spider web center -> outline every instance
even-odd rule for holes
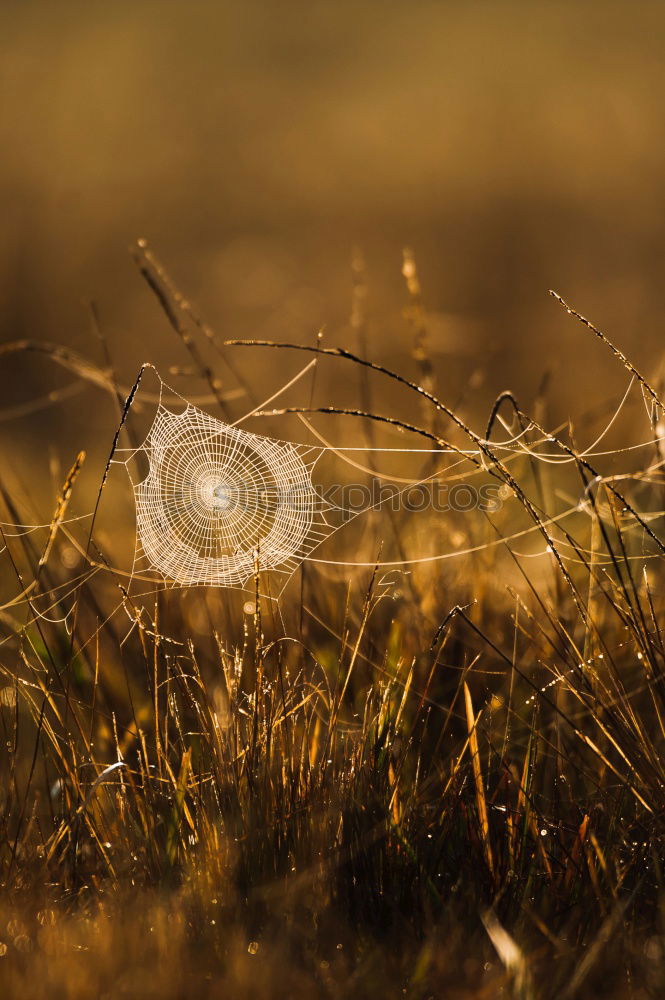
[[[289,577],[308,552],[329,534],[333,527],[327,522],[311,478],[311,469],[301,455],[298,446],[242,431],[219,420],[188,404],[186,410],[176,414],[161,405],[142,448],[150,463],[147,477],[135,485],[137,511],[137,543],[149,565],[175,584],[188,585],[244,586],[255,572],[257,555],[260,571],[273,570]]]

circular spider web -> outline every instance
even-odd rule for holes
[[[141,562],[175,584],[186,586],[207,585],[226,587],[244,586],[256,571],[272,570],[290,575],[309,552],[335,529],[325,518],[324,507],[312,483],[311,472],[320,451],[249,433],[218,420],[189,403],[181,413],[173,413],[160,403],[153,424],[140,449],[148,459],[148,473],[140,483],[133,483],[137,518],[137,570]]]

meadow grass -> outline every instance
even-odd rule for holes
[[[427,537],[456,559],[427,563],[395,582],[379,556],[362,572],[329,575],[307,563],[276,614],[257,574],[254,594],[157,589],[140,599],[117,570],[112,541],[89,522],[71,522],[83,455],[64,477],[51,522],[37,532],[19,529],[31,521],[2,476],[3,606],[1,610],[0,984],[6,997],[496,997],[658,997],[665,989],[663,906],[665,653],[660,623],[663,612],[663,405],[658,391],[610,344],[646,403],[645,446],[635,452],[578,448],[577,438],[596,434],[598,418],[552,431],[504,392],[481,433],[436,394],[435,367],[426,354],[426,318],[412,256],[404,256],[409,302],[415,380],[365,358],[362,264],[355,260],[351,347],[306,346],[319,360],[348,366],[358,379],[360,406],[284,406],[279,412],[333,413],[356,421],[370,444],[384,424],[451,451],[464,472],[496,481],[509,510],[429,517]],[[219,343],[143,244],[136,252],[140,266],[211,393],[226,406],[216,366],[202,351],[229,358],[233,348]],[[5,352],[46,351],[60,365],[110,391],[118,402],[118,434],[129,431],[134,390],[118,388],[109,365],[97,366],[66,349],[26,342],[5,346]],[[374,409],[370,378],[384,379],[410,399],[408,418]],[[377,537],[414,556],[408,517],[395,514],[373,525]],[[342,533],[327,552],[344,560]],[[512,445],[495,444],[500,429]]]

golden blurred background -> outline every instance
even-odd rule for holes
[[[428,336],[440,394],[454,404],[474,375],[463,405],[467,417],[481,430],[492,398],[509,385],[531,406],[546,371],[550,373],[552,420],[564,419],[622,391],[625,372],[546,293],[551,286],[588,315],[650,373],[659,364],[665,290],[664,9],[659,2],[448,2],[444,0],[307,2],[119,0],[111,4],[6,0],[0,7],[0,141],[2,338],[60,342],[103,364],[100,343],[91,333],[87,302],[94,299],[120,383],[130,384],[141,362],[153,360],[163,371],[190,362],[126,251],[139,236],[147,238],[178,284],[221,337],[266,337],[311,343],[323,325],[327,343],[351,345],[352,253],[360,247],[367,265],[367,351],[415,375],[401,266],[403,246],[414,248],[428,313]],[[67,375],[43,359],[11,356],[1,366],[3,450],[24,482],[47,473],[53,448],[67,466],[80,446],[104,454],[116,424],[112,400],[91,386],[62,404],[21,419],[12,415],[30,398],[67,383]],[[235,349],[234,360],[261,396],[302,365],[302,359]],[[318,383],[316,400],[322,405],[340,398],[335,373]]]

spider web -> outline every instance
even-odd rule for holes
[[[274,572],[286,582],[308,554],[340,526],[329,519],[332,514],[342,512],[319,496],[312,480],[312,471],[324,449],[276,440],[242,430],[209,415],[189,402],[181,412],[172,412],[160,400],[153,423],[143,443],[124,462],[132,484],[136,507],[137,541],[133,572],[142,575],[154,573],[173,586],[211,586],[244,588],[256,573]],[[148,470],[142,481],[134,481],[130,461],[141,453],[147,458]]]
[[[437,478],[452,482],[462,475],[451,473],[465,456],[479,457],[479,450],[447,447],[425,449],[333,446],[301,415],[301,420],[324,446],[288,442],[242,430],[236,425],[254,414],[265,415],[261,405],[232,424],[209,415],[168,386],[155,371],[160,383],[159,401],[153,422],[142,444],[133,448],[114,447],[112,454],[127,453],[127,459],[111,458],[108,463],[124,465],[133,488],[136,510],[136,545],[130,578],[173,587],[209,586],[246,589],[250,581],[261,573],[261,595],[278,600],[294,572],[306,560],[329,566],[397,568],[452,559],[503,544],[506,539],[464,547],[455,543],[449,551],[400,559],[363,561],[314,557],[311,553],[339,528],[362,513],[381,508],[383,501],[369,502],[364,508],[351,510],[326,501],[313,482],[312,473],[321,455],[331,454],[364,473],[403,484],[396,496],[404,495],[411,486],[425,486]],[[389,477],[352,459],[347,452],[401,453],[434,455],[456,454],[453,465],[418,478]],[[533,450],[554,439],[547,435],[533,445],[522,442],[527,429],[505,441],[493,442],[494,449],[505,453],[507,462],[525,453],[542,462],[557,464],[573,461],[570,457]],[[594,451],[620,412],[633,384],[633,379],[607,428],[582,455],[615,453]],[[140,480],[133,474],[132,460],[142,456],[147,460],[147,472]],[[579,510],[579,502],[545,522],[555,524]],[[163,404],[164,392],[185,405],[178,413]],[[310,363],[267,402],[295,383],[311,367]],[[532,525],[510,536],[515,539],[535,533],[539,527]],[[464,473],[464,482],[483,471],[479,467]],[[278,587],[266,582],[268,572],[278,578]],[[523,555],[533,558],[541,553],[528,553]]]

